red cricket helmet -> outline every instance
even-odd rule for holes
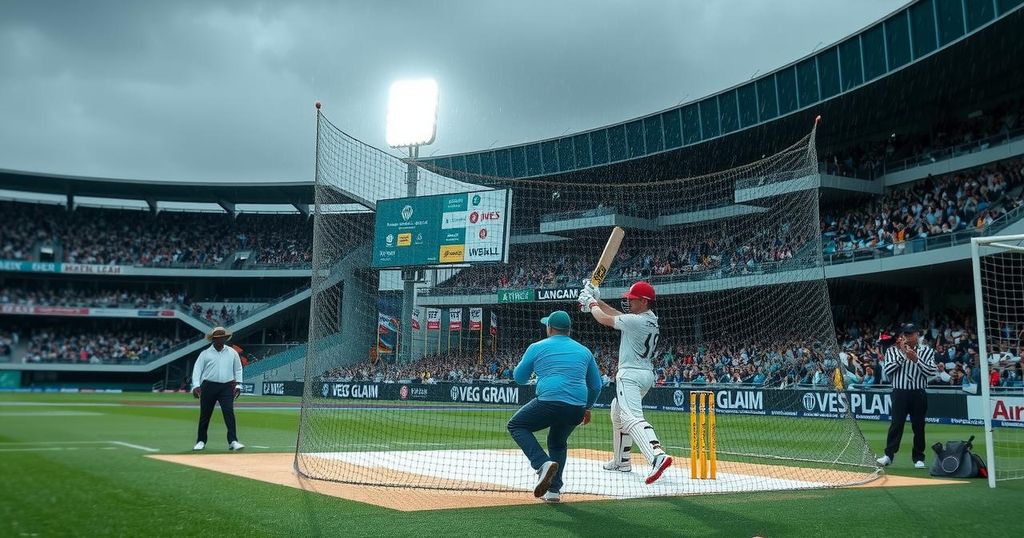
[[[623,296],[626,299],[644,299],[650,301],[655,301],[655,291],[652,285],[644,281],[640,281],[633,284]]]

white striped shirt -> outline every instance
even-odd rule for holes
[[[909,360],[896,344],[886,350],[883,368],[884,372],[891,382],[894,389],[926,389],[928,380],[937,374],[934,350],[920,342],[916,349],[918,358],[916,362]]]

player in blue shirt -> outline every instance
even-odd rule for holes
[[[533,494],[547,502],[559,502],[562,484],[562,474],[566,463],[568,438],[577,425],[589,423],[591,408],[600,394],[602,381],[597,364],[591,351],[570,337],[571,321],[567,311],[555,311],[540,321],[547,327],[547,338],[529,346],[513,373],[514,380],[521,385],[526,384],[535,371],[537,377],[536,398],[524,405],[508,422],[507,429],[539,475]],[[533,433],[545,429],[549,429],[547,443],[550,457],[541,447]]]

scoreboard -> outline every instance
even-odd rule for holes
[[[511,191],[506,189],[379,200],[376,207],[375,230],[372,266],[379,269],[389,269],[411,267],[430,267],[502,262],[507,264],[511,206]]]

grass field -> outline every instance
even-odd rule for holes
[[[727,536],[950,536],[966,534],[981,536],[1020,536],[1017,513],[1024,481],[1004,482],[993,491],[981,479],[955,486],[826,490],[665,498],[404,513],[289,488],[148,459],[145,455],[189,453],[193,442],[197,411],[195,401],[188,395],[138,394],[0,394],[0,536],[198,535],[202,534],[320,536]],[[280,452],[294,450],[298,420],[296,409],[239,409],[240,435],[252,452]],[[928,425],[929,441],[981,437],[980,428]],[[864,422],[860,425],[876,451],[882,446],[887,423]],[[909,426],[904,450],[889,472],[923,477],[927,473],[913,469],[905,453],[910,443]],[[217,412],[211,427],[210,450],[226,453],[223,424]],[[294,402],[298,399],[247,397],[245,402]],[[498,436],[504,416],[498,413],[495,422]],[[976,451],[984,455],[984,446],[976,441]],[[151,405],[181,403],[181,407]]]

